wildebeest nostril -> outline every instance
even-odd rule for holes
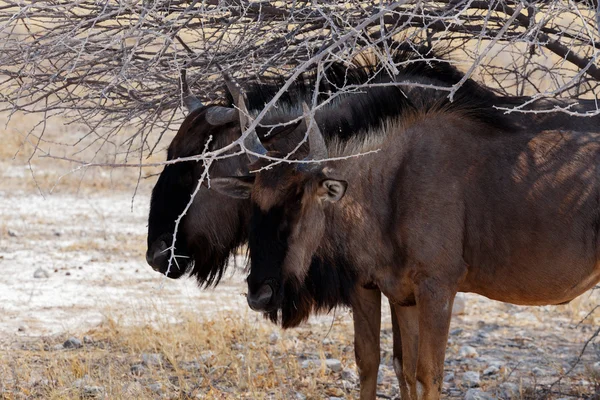
[[[269,284],[263,284],[260,288],[256,293],[248,293],[247,298],[248,303],[251,309],[255,311],[265,311],[273,296],[273,290]]]
[[[146,259],[149,265],[155,270],[161,272],[166,267],[165,264],[169,254],[167,250],[168,247],[165,241],[161,241],[156,245],[152,246],[148,251],[146,255]]]

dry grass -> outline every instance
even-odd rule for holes
[[[321,344],[330,326],[325,326],[315,331],[306,327],[288,332],[282,332],[254,316],[247,318],[237,315],[224,316],[208,321],[200,321],[198,316],[188,315],[181,324],[161,323],[127,327],[111,319],[85,334],[89,338],[81,349],[63,349],[61,344],[68,337],[62,336],[22,341],[0,357],[1,397],[8,399],[31,398],[56,399],[77,399],[93,391],[92,387],[102,387],[102,396],[112,399],[153,398],[162,396],[168,398],[253,399],[269,398],[284,399],[294,398],[297,391],[312,399],[319,399],[326,395],[350,396],[357,391],[353,385],[345,391],[339,375],[323,368],[303,369],[297,360],[300,353],[312,358],[336,357],[344,364],[354,368],[352,348],[338,345],[348,342],[347,334],[349,327],[344,323],[334,327],[328,337],[331,341],[330,345]],[[159,355],[160,362],[144,362],[144,355]],[[271,333],[281,337],[277,340],[271,337]],[[142,365],[140,373],[135,369]]]

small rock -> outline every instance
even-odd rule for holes
[[[464,295],[459,293],[460,294],[457,294],[454,300],[452,311],[453,316],[454,315],[461,315],[465,313],[466,304],[465,300]]]
[[[295,399],[300,400],[306,400],[307,398],[307,396],[299,392],[295,392]]]
[[[340,360],[334,359],[328,359],[324,361],[327,368],[334,372],[340,372],[342,369],[342,364]]]
[[[385,366],[384,365],[380,365],[378,370],[377,379],[377,384],[381,384],[383,381],[385,377],[385,373],[384,370]]]
[[[147,368],[142,364],[135,364],[131,366],[130,369],[131,374],[135,375],[136,376],[140,376],[144,374],[147,370]]]
[[[22,325],[18,327],[18,332],[25,332],[27,330],[26,326]]]
[[[497,366],[490,366],[483,371],[483,376],[488,376],[495,375],[497,372],[498,374],[499,369]]]
[[[104,392],[104,388],[100,386],[84,386],[82,392],[82,397],[98,397],[102,396]]]
[[[478,389],[468,389],[465,395],[465,400],[491,400],[495,399],[495,397],[489,394]]]
[[[499,394],[502,398],[507,399],[519,399],[521,396],[519,388],[519,386],[513,383],[507,382],[506,382],[499,385]]]
[[[478,372],[472,371],[468,371],[463,374],[462,378],[462,382],[464,386],[471,388],[476,387],[478,387],[480,383],[480,375]]]
[[[7,232],[10,237],[18,237],[19,235],[17,231],[10,229],[9,228]]]
[[[82,342],[78,339],[74,337],[71,337],[64,342],[62,346],[66,349],[72,349],[79,348],[83,347],[83,346]]]
[[[302,361],[301,366],[301,368],[305,369],[310,368],[320,368],[322,364],[323,363],[319,360],[310,359]]]
[[[154,384],[149,384],[147,387],[149,390],[155,393],[160,394],[163,390],[162,384],[160,383],[152,383]]]
[[[90,377],[88,375],[84,375],[83,378],[78,379],[73,382],[73,387],[80,389],[92,382],[91,381]]]
[[[87,335],[85,336],[83,336],[83,343],[86,344],[92,344],[94,343],[92,337]]]
[[[461,328],[457,328],[455,329],[454,329],[450,331],[450,335],[453,336],[460,335],[463,331],[463,329]]]
[[[596,362],[591,366],[591,370],[594,375],[598,378],[600,378],[600,362]]]
[[[161,354],[155,353],[143,353],[142,356],[142,361],[145,366],[158,366],[162,365],[162,358]]]
[[[352,369],[346,368],[342,370],[341,374],[341,378],[344,380],[350,381],[354,383],[358,381],[358,376]]]
[[[538,367],[534,367],[531,372],[536,376],[544,376],[546,374],[544,370]]]
[[[46,270],[40,267],[36,269],[33,275],[34,278],[39,279],[45,279],[49,278],[50,275],[49,274]]]
[[[199,362],[195,361],[191,361],[189,362],[182,362],[180,365],[181,368],[189,372],[195,372],[200,370],[201,369],[201,365]]]
[[[322,344],[324,345],[328,345],[332,344],[332,340],[327,338],[326,338],[322,340]]]
[[[462,358],[474,358],[478,356],[478,354],[475,348],[471,347],[472,346],[464,345],[466,346],[462,346],[459,350],[459,357]]]
[[[272,345],[276,344],[280,338],[280,335],[276,332],[272,332],[270,336],[269,337],[269,343]]]
[[[215,357],[214,353],[211,351],[207,351],[202,353],[201,353],[198,359],[200,363],[204,364],[208,366],[211,366],[214,361]]]
[[[444,382],[453,382],[455,380],[455,376],[454,372],[450,372],[446,374],[443,379]]]

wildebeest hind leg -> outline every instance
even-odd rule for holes
[[[393,363],[395,372],[399,382],[401,395],[401,399],[417,399],[416,384],[416,374],[418,351],[418,315],[416,306],[406,307],[395,305],[390,302],[393,334]]]
[[[360,400],[372,400],[376,398],[377,381],[377,377],[380,359],[380,336],[381,314],[381,293],[378,289],[373,290],[360,287],[356,289],[352,307],[354,324],[355,344],[355,354],[360,380]]]

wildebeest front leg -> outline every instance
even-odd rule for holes
[[[426,279],[419,284],[416,298],[417,302],[419,327],[417,374],[417,396],[419,400],[436,400],[440,398],[442,388],[444,361],[453,303],[457,291],[449,289],[435,279]]]
[[[381,292],[376,289],[366,289],[360,286],[356,291],[352,306],[354,324],[355,344],[355,356],[359,374],[360,382],[360,400],[371,400],[376,398],[377,381],[377,377],[380,359],[380,336],[381,314]]]
[[[393,363],[395,372],[399,383],[401,395],[401,399],[416,399],[417,394],[416,389],[416,374],[418,354],[418,314],[416,306],[408,307],[402,307],[394,304],[390,301],[393,335]]]

